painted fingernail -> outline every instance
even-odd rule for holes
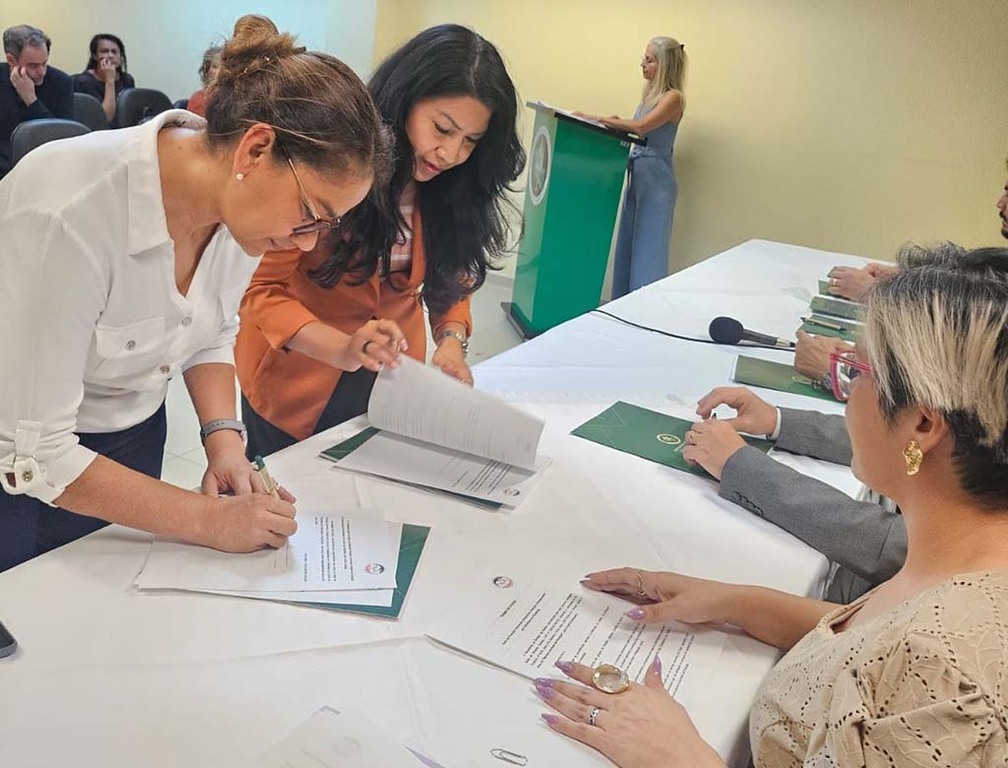
[[[535,688],[538,695],[542,698],[546,700],[551,699],[555,695],[555,691],[550,687],[542,685],[536,684]]]
[[[555,681],[549,678],[535,678],[534,683],[537,687],[539,686],[552,688]]]
[[[641,620],[645,618],[646,613],[643,608],[635,608],[626,612],[626,616],[634,620]]]
[[[573,662],[569,661],[557,661],[555,664],[556,667],[561,670],[564,674],[569,675],[573,672]]]
[[[652,670],[656,675],[661,676],[662,672],[662,665],[659,657],[656,655],[652,664]]]
[[[586,574],[582,577],[584,580],[588,580],[592,579],[595,574],[593,573],[590,573]]]
[[[542,713],[541,716],[544,721],[552,726],[558,722],[558,716],[550,713]]]

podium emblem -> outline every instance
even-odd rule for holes
[[[549,129],[545,126],[540,126],[536,131],[533,139],[529,167],[529,187],[530,199],[533,205],[539,205],[544,197],[548,185],[552,156],[552,145]]]

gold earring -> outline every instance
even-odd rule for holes
[[[235,177],[238,181],[243,181],[245,177],[246,176],[242,173],[237,173]]]
[[[911,439],[903,451],[903,455],[906,462],[906,475],[912,476],[918,473],[924,457],[922,450],[916,440]]]

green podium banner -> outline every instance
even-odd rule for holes
[[[526,339],[599,306],[627,162],[629,143],[644,143],[638,136],[609,129],[544,104],[528,103],[536,112],[524,204],[524,230],[519,249],[512,300],[504,309]]]

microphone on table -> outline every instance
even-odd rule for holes
[[[792,341],[748,330],[736,319],[720,315],[711,321],[708,332],[713,341],[720,344],[736,345],[744,342],[783,349],[793,349],[797,345]]]

